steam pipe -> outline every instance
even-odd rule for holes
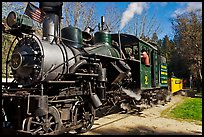
[[[70,73],[74,73],[79,67],[85,64],[87,64],[87,61],[85,60],[81,60],[79,61],[71,67],[70,68]]]
[[[120,31],[118,31],[119,44],[120,50],[120,56],[122,59],[122,55],[121,44],[120,35]]]

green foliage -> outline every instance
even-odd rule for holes
[[[189,98],[185,99],[183,103],[180,104],[174,108],[170,111],[170,116],[172,117],[185,119],[196,120],[202,121],[202,98]]]
[[[151,41],[154,42],[158,41],[158,38],[157,33],[153,33]]]
[[[202,66],[202,18],[202,14],[199,14],[199,10],[195,10],[195,11],[184,13],[176,17],[171,19],[172,27],[175,33],[174,34],[174,38],[172,39],[168,39],[170,38],[166,35],[161,41],[161,39],[157,41],[159,47],[160,47],[162,55],[167,58],[168,70],[169,77],[172,72],[175,74],[176,78],[177,77],[189,80],[190,75],[193,75],[193,87],[198,89],[201,87],[202,77],[202,72],[201,74]]]
[[[167,64],[168,62],[168,65],[171,60],[173,52],[175,52],[174,49],[175,49],[175,45],[174,41],[170,40],[168,36],[166,34],[162,41],[161,52],[162,55],[167,58]]]
[[[181,70],[182,75],[187,75],[188,79],[190,74],[193,75],[193,83],[194,83],[193,87],[197,87],[198,89],[201,85],[202,79],[202,72],[201,74],[202,66],[202,15],[199,10],[196,10],[191,12],[180,15],[175,18],[172,19],[172,26],[175,33],[174,41],[176,45],[176,53],[174,54],[174,58],[178,57],[183,60],[179,65],[183,65],[183,74]],[[174,61],[176,60],[172,60],[172,65]]]
[[[14,11],[18,11],[16,12],[22,13],[24,11],[25,7],[25,4],[28,2],[2,2],[2,23],[4,23],[7,31],[8,27],[6,24],[6,18],[9,12]],[[2,32],[2,77],[5,77],[6,73],[6,62],[7,56],[10,46],[14,39],[14,36],[6,34]],[[10,73],[10,69],[8,66],[8,76]]]
[[[6,73],[6,62],[7,56],[10,46],[12,43],[14,39],[14,36],[10,35],[6,35],[5,33],[2,33],[2,76],[5,77]],[[10,72],[10,69],[7,71]]]
[[[14,36],[10,35],[8,35],[2,32],[2,76],[5,77],[6,71],[6,62],[7,56],[9,49],[10,46],[14,38]],[[2,22],[5,23],[5,19],[3,19]],[[7,28],[9,26],[6,26],[6,30]]]

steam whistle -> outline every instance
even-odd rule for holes
[[[101,16],[101,30],[103,31],[104,30],[105,20],[104,16]]]
[[[105,20],[104,16],[101,16],[101,23],[98,23],[98,29],[99,31],[103,31],[107,29],[110,31],[109,27],[108,27],[106,23],[105,25]],[[107,27],[106,29],[104,28]]]

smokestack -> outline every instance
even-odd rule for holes
[[[40,3],[39,6],[46,14],[46,16],[43,23],[43,38],[46,38],[44,39],[50,42],[54,42],[53,41],[58,39],[56,38],[61,36],[60,35],[60,25],[62,13],[62,8],[63,2],[38,2]],[[58,42],[56,41],[55,41],[56,43]],[[56,37],[54,37],[55,35]]]
[[[128,7],[124,13],[123,11],[123,13],[120,26],[120,30],[122,30],[125,25],[134,17],[134,14],[138,14],[138,15],[142,13],[143,9],[147,7],[147,3],[145,2],[131,2],[128,6]]]

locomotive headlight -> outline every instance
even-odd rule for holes
[[[16,53],[14,53],[11,58],[11,67],[15,70],[16,70],[21,66],[22,62],[22,55],[18,52]]]
[[[16,12],[13,11],[9,13],[7,17],[7,23],[9,27],[13,27],[13,26],[17,25],[17,16]]]
[[[20,14],[14,11],[12,11],[8,14],[7,19],[7,23],[9,27],[14,28],[29,29],[30,29],[34,26],[33,21],[31,18],[23,14]]]

